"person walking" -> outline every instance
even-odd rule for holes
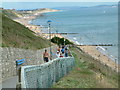
[[[68,57],[68,50],[69,49],[65,48],[65,57]]]
[[[62,53],[61,52],[59,57],[64,57]]]
[[[64,48],[63,46],[61,50],[62,54],[64,54]]]
[[[60,45],[57,50],[58,51],[60,52]]]
[[[49,57],[49,55],[46,49],[45,52],[44,51],[43,56],[44,62],[48,62],[49,58],[48,60]]]
[[[56,54],[57,58],[60,57],[60,52],[58,50]]]

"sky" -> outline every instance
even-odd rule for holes
[[[102,5],[111,5],[118,4],[116,3],[120,0],[2,0],[2,4],[0,6],[6,9],[13,9],[13,8],[18,10],[23,9],[29,9],[44,8],[49,8],[64,7],[74,6],[85,7],[93,6]]]
[[[15,9],[19,10],[24,9],[29,9],[44,8],[50,8],[65,7],[87,7],[101,5],[113,5],[118,3],[116,2],[117,3],[111,2],[4,2],[2,5],[3,8],[8,9]]]
[[[120,0],[0,0],[3,2],[119,2]]]

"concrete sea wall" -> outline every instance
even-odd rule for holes
[[[29,66],[23,66],[21,69],[21,88],[48,88],[52,86],[55,82],[59,81],[59,79],[65,75],[75,66],[75,62],[73,57],[65,57],[61,58],[57,58],[51,61],[38,66],[34,65],[36,66],[31,65]]]
[[[49,53],[49,48],[45,48],[40,50],[30,50],[15,48],[0,48],[1,53],[0,51],[1,58],[0,63],[0,68],[2,68],[0,71],[1,75],[0,73],[1,76],[0,77],[1,79],[0,80],[4,81],[5,80],[8,78],[13,77],[11,76],[16,76],[17,74],[17,69],[22,66],[31,65],[39,65],[43,63],[44,63],[43,58],[43,53],[45,49],[47,49]],[[16,60],[20,60],[21,59],[25,59],[25,63],[21,65],[17,66],[16,65]],[[56,50],[57,46],[52,46],[51,49],[52,47],[52,52],[55,53],[56,53]],[[55,58],[55,54],[54,53],[53,58]]]

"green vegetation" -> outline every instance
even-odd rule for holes
[[[18,18],[18,15],[16,11],[14,10],[9,10],[3,9],[2,12],[3,15],[10,18]]]
[[[18,48],[31,49],[35,50],[38,49],[44,48],[49,46],[49,41],[41,37],[36,36],[34,35],[35,33],[31,31],[27,28],[24,26],[14,21],[7,17],[3,14],[2,15],[2,47],[14,47]]]
[[[66,44],[64,45],[72,44],[73,44],[73,43],[69,41],[70,40],[63,38],[55,37],[51,39],[51,42],[56,43],[58,45],[63,45]],[[64,42],[64,40],[65,40],[65,41]]]
[[[72,71],[67,75],[61,79],[57,83],[52,86],[52,88],[117,88],[118,86],[117,80],[114,79],[106,76],[107,75],[103,75],[100,71],[99,73],[99,70],[97,70],[96,65],[96,63],[90,62],[88,61],[92,61],[92,58],[88,57],[89,56],[84,56],[85,54],[83,56],[82,52],[81,54],[79,50],[75,48],[71,48],[71,51],[74,57],[75,57],[75,61],[76,65]],[[107,72],[107,73],[111,74],[108,72]],[[116,75],[115,77],[117,77]]]

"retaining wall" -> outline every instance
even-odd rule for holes
[[[65,75],[72,69],[75,64],[74,59],[73,57],[63,57],[65,58],[60,58],[54,59],[54,60],[43,64],[39,66],[23,66],[21,69],[21,88],[48,88],[52,86],[55,82],[59,81],[59,79]]]
[[[0,85],[1,85],[1,82],[2,82],[2,48],[0,47]],[[1,87],[1,86],[0,86]],[[0,88],[1,89],[1,88]]]
[[[43,53],[45,49],[47,49],[49,53],[49,48],[45,48],[40,50],[28,50],[16,48],[0,48],[1,52],[1,56],[2,58],[0,64],[0,68],[2,68],[0,71],[1,72],[2,72],[1,80],[3,81],[10,77],[17,75],[16,71],[18,67],[29,65],[39,65],[43,63],[44,62],[43,59]],[[21,65],[16,67],[16,60],[20,60],[18,59],[25,59],[26,62],[25,63]],[[52,46],[51,49],[52,47],[52,52],[55,53],[56,53],[56,50],[57,46]],[[55,58],[55,55],[52,57]]]

